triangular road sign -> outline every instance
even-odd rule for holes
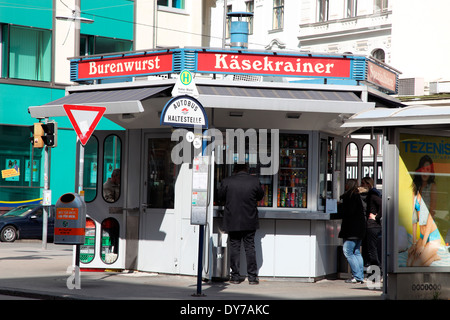
[[[75,131],[83,146],[86,144],[106,110],[106,107],[93,106],[71,105],[63,105],[65,111]]]

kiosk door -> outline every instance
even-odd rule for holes
[[[325,210],[327,200],[333,199],[338,200],[341,193],[343,192],[341,186],[341,173],[343,169],[342,166],[342,138],[340,137],[331,136],[324,134],[320,134],[319,152],[320,156],[319,167],[319,189],[318,210]]]
[[[125,131],[96,131],[84,148],[83,177],[83,187],[87,211],[87,223],[85,242],[80,249],[80,268],[92,268],[125,269],[125,226],[126,222],[125,201],[125,196],[123,183],[126,179],[125,167],[123,155]]]

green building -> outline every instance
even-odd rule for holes
[[[70,84],[68,58],[76,56],[128,51],[133,50],[134,10],[134,2],[126,0],[91,0],[87,1],[73,0],[64,1],[48,0],[4,0],[0,4],[0,170],[16,169],[19,175],[2,177],[0,181],[0,211],[4,212],[14,206],[30,202],[39,202],[42,198],[42,192],[44,185],[44,148],[33,148],[31,142],[32,133],[30,128],[36,120],[28,115],[28,107],[42,105],[65,95],[65,87]],[[50,118],[58,123],[57,147],[50,149],[50,157],[51,169],[49,177],[49,185],[52,192],[52,204],[63,194],[75,191],[76,135],[67,117]],[[122,128],[106,119],[102,119],[96,130],[121,130]]]

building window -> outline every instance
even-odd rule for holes
[[[282,29],[284,24],[284,0],[274,0],[273,3],[273,24],[272,29],[275,30]]]
[[[329,0],[318,0],[318,21],[321,22],[328,21],[329,9]]]
[[[43,165],[42,148],[33,148],[29,141],[32,134],[29,128],[25,126],[18,126],[0,125],[0,144],[2,147],[0,150],[0,166],[1,170],[15,169],[19,174],[0,179],[0,207],[2,202],[25,201],[39,199],[43,185]]]
[[[372,52],[372,56],[376,59],[382,62],[385,62],[385,51],[382,49],[377,49]]]
[[[3,48],[2,53],[2,77],[6,78],[10,78],[50,82],[52,66],[51,59],[51,31],[37,28],[29,28],[17,26],[8,26],[4,25],[2,28],[1,44]]]
[[[346,8],[345,17],[347,18],[356,17],[357,15],[357,0],[346,0]]]
[[[246,2],[246,12],[248,12],[254,14],[254,1],[252,0]],[[249,17],[248,16],[248,20],[249,34],[253,34],[253,16]]]
[[[388,0],[374,0],[374,13],[379,13],[384,12],[388,10]]]
[[[157,4],[161,6],[164,6],[172,8],[181,9],[185,9],[185,0],[158,0]]]
[[[113,38],[100,37],[84,35],[81,35],[80,40],[80,55],[91,55],[108,53],[121,52],[131,51],[133,46],[133,42],[129,40],[111,39]]]

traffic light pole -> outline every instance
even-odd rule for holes
[[[43,202],[43,222],[42,241],[42,245],[43,249],[47,249],[47,244],[48,222],[48,216],[50,211],[51,201],[51,190],[49,190],[49,147],[45,144],[44,151],[44,179]],[[44,123],[48,123],[48,118],[45,118]]]

